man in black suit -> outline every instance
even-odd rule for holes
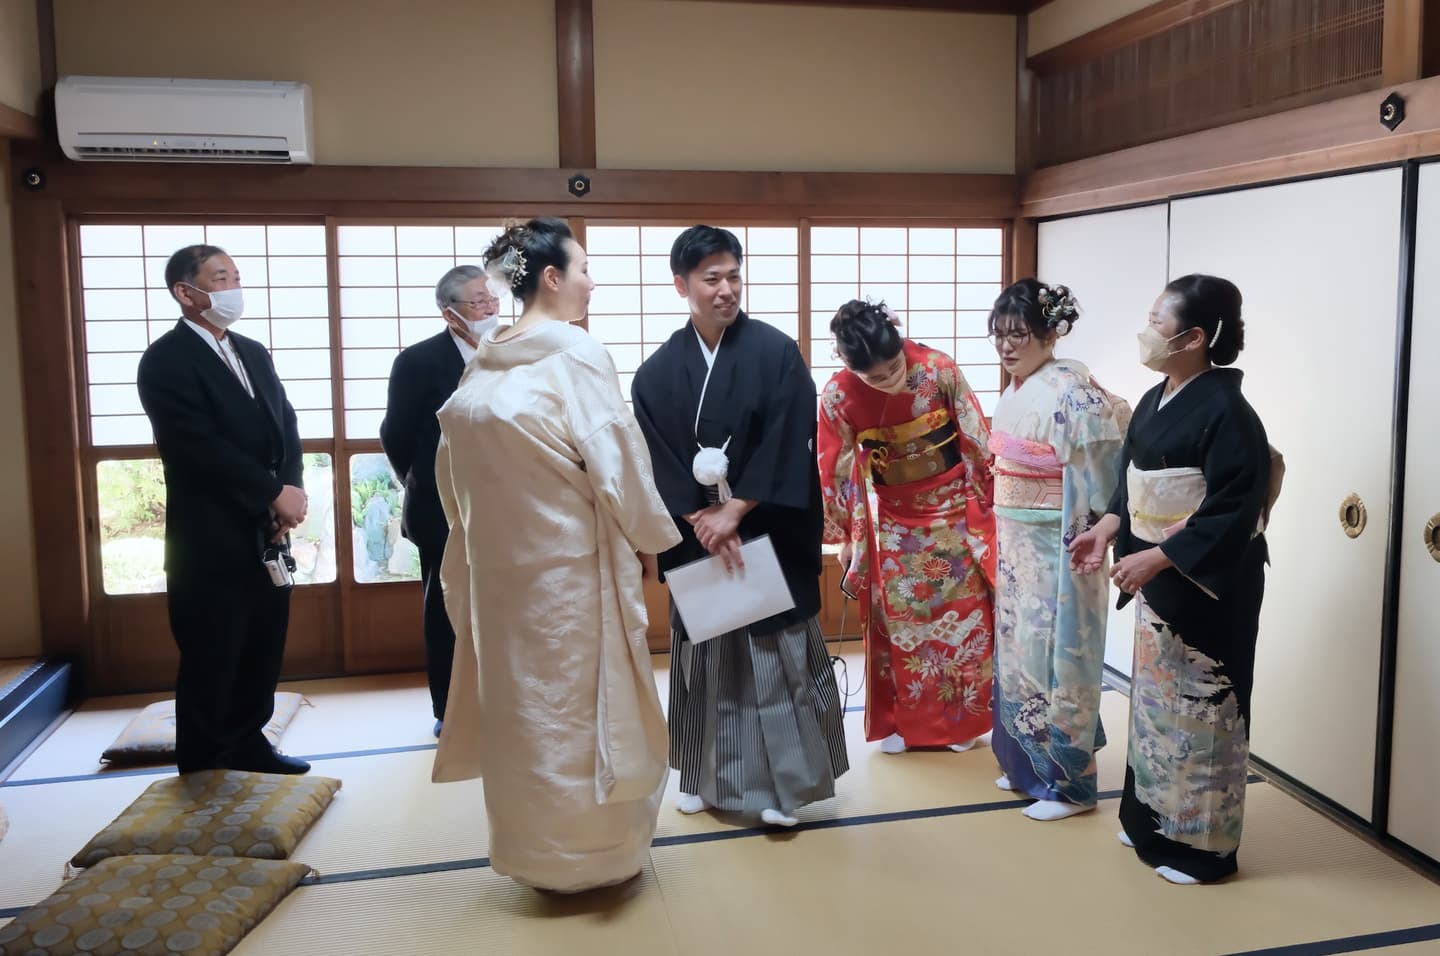
[[[240,276],[233,260],[220,248],[200,244],[178,250],[167,263],[165,280],[183,315],[175,327],[151,344],[140,361],[137,379],[140,399],[152,426],[166,478],[166,574],[170,626],[181,655],[176,691],[176,754],[180,773],[216,768],[304,774],[307,762],[277,753],[262,731],[272,715],[288,624],[290,586],[277,586],[264,562],[288,558],[288,533],[305,519],[307,506],[296,417],[265,346],[227,330],[244,312]]]
[[[436,304],[445,323],[445,330],[403,350],[395,360],[389,379],[387,410],[380,429],[381,444],[394,471],[404,484],[405,492],[401,529],[404,536],[416,545],[420,558],[423,594],[423,622],[427,673],[435,722],[434,735],[439,736],[447,702],[455,638],[445,607],[439,572],[449,529],[436,488],[435,459],[441,433],[435,412],[451,397],[481,337],[497,324],[498,303],[484,271],[473,265],[462,265],[448,271],[436,285]]]

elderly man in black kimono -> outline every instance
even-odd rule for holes
[[[681,773],[679,810],[690,814],[708,808],[757,815],[768,825],[793,826],[797,807],[834,796],[835,780],[848,769],[840,700],[830,659],[819,630],[822,508],[815,449],[817,417],[813,382],[795,342],[777,329],[746,316],[741,309],[743,251],[737,238],[726,230],[700,225],[681,233],[671,250],[671,265],[678,293],[688,301],[692,318],[639,368],[632,387],[634,410],[650,448],[657,485],[684,541],[658,558],[661,573],[715,554],[731,568],[741,561],[740,543],[769,535],[795,605],[793,609],[699,644],[691,643],[671,602],[672,668],[669,714],[671,765]]]

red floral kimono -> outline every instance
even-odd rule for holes
[[[951,357],[908,340],[904,346],[909,368],[906,392],[891,395],[872,388],[847,369],[836,374],[824,389],[819,418],[818,451],[825,508],[825,540],[829,545],[852,541],[855,556],[841,586],[860,602],[866,657],[866,735],[871,742],[898,733],[909,746],[942,746],[971,740],[992,729],[993,625],[992,585],[996,556],[994,521],[989,505],[992,479],[987,427],[980,406]]]

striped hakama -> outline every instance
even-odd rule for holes
[[[798,807],[834,796],[836,779],[848,769],[842,705],[828,653],[816,618],[772,633],[755,635],[746,627],[698,644],[690,644],[672,607],[672,660],[669,701],[670,765],[680,772],[680,791],[700,796],[708,805],[724,811],[754,813],[773,808],[788,814]]]

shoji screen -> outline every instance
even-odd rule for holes
[[[1043,282],[1067,284],[1076,293],[1082,314],[1073,331],[1059,342],[1057,354],[1085,362],[1101,385],[1133,404],[1158,378],[1138,363],[1135,340],[1153,303],[1167,281],[1168,207],[1164,205],[1057,220],[1040,224],[1038,250],[1039,277]],[[1107,639],[1106,664],[1127,675],[1131,673],[1134,619],[1133,610],[1114,611],[1113,590]]]
[[[1404,514],[1401,536],[1401,566],[1398,649],[1389,830],[1398,839],[1440,861],[1440,815],[1436,811],[1436,794],[1440,792],[1440,763],[1437,759],[1436,731],[1440,726],[1440,627],[1436,614],[1436,598],[1440,591],[1440,550],[1432,552],[1426,539],[1440,549],[1440,490],[1440,375],[1435,374],[1440,353],[1440,217],[1440,163],[1421,168],[1414,296]]]
[[[1272,557],[1261,621],[1252,722],[1252,752],[1368,820],[1371,816],[1382,605],[1388,515],[1402,174],[1394,169],[1176,201],[1171,206],[1170,275],[1207,271],[1234,280],[1245,296],[1246,346],[1238,365],[1246,371],[1245,390],[1287,463],[1285,485],[1268,533]],[[1356,493],[1368,512],[1368,525],[1357,538],[1346,537],[1340,521],[1341,504]]]

